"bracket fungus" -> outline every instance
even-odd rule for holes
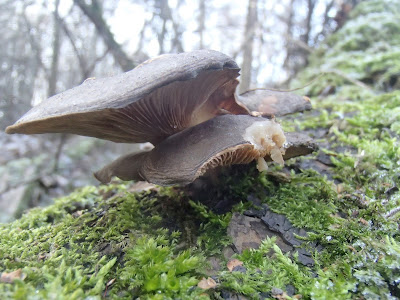
[[[189,184],[208,170],[219,166],[249,163],[256,159],[259,171],[267,169],[266,160],[272,160],[282,164],[284,160],[296,156],[311,153],[316,147],[308,137],[297,133],[285,134],[273,117],[312,108],[307,99],[288,93],[280,93],[262,90],[247,92],[239,96],[235,93],[240,69],[231,58],[217,51],[200,50],[187,53],[163,55],[145,62],[129,72],[107,78],[87,80],[81,85],[54,96],[34,107],[12,126],[7,127],[6,133],[35,134],[61,132],[89,136],[118,142],[131,143],[151,142],[155,147],[151,150],[123,156],[95,173],[95,177],[103,183],[108,183],[114,175],[124,180],[144,180],[161,185],[182,184]]]

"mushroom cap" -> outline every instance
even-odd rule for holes
[[[31,109],[14,124],[6,129],[6,133],[18,133],[29,134],[63,132],[95,137],[116,142],[149,142],[156,144],[167,137],[188,127],[198,124],[216,116],[222,111],[228,111],[235,114],[249,114],[248,110],[236,102],[234,92],[238,83],[236,78],[239,74],[239,69],[236,63],[229,57],[217,51],[205,50],[201,50],[187,53],[163,55],[145,62],[129,72],[106,78],[90,79],[78,86],[49,98]]]
[[[281,116],[312,109],[312,106],[309,97],[301,96],[293,93],[281,91],[274,91],[266,89],[257,89],[248,91],[238,96],[238,100],[248,108],[252,113],[252,115],[259,116]]]
[[[255,124],[266,122],[263,118],[241,115],[242,116],[227,115],[217,117],[173,135],[163,141],[150,151],[137,154],[130,154],[120,158],[95,173],[95,178],[104,183],[108,183],[112,177],[116,176],[124,180],[142,180],[161,185],[179,184],[184,185],[189,184],[208,170],[219,166],[248,163],[261,157],[271,160],[271,155],[266,151],[258,149],[246,136],[246,130]],[[295,156],[307,154],[315,150],[315,146],[308,137],[300,137],[296,134],[292,134],[286,144],[281,147],[287,149],[283,159],[288,159]],[[278,124],[271,120],[273,126]]]

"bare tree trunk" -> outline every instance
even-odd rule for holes
[[[206,5],[206,0],[199,0],[199,15],[198,20],[199,26],[198,24],[199,40],[199,49],[203,49],[204,47],[204,37],[205,23]]]
[[[60,23],[58,10],[59,8],[60,0],[55,0],[55,8],[53,14],[54,18],[53,37],[53,52],[51,66],[48,81],[49,82],[47,95],[48,97],[53,96],[56,92],[56,88],[58,77],[59,54],[60,50]]]
[[[255,28],[257,24],[257,0],[249,0],[248,7],[244,37],[245,42],[244,45],[243,58],[241,76],[241,82],[239,88],[240,93],[250,89],[253,55],[253,42],[255,34],[254,35]]]
[[[308,9],[306,18],[305,23],[305,29],[306,29],[305,33],[302,37],[303,42],[308,45],[310,45],[310,36],[312,24],[312,18],[314,13],[314,9],[316,4],[316,0],[307,0],[307,9]]]
[[[330,22],[331,24],[332,19],[333,18],[329,17],[329,12],[331,11],[335,4],[335,0],[332,0],[326,5],[323,19],[322,30],[315,36],[314,40],[314,44],[317,44],[319,41],[319,39],[324,37],[334,28],[329,28]]]
[[[285,23],[287,27],[286,34],[287,35],[285,39],[286,39],[286,57],[284,62],[283,67],[289,70],[291,69],[290,63],[294,51],[293,42],[290,40],[293,39],[293,28],[294,10],[293,8],[295,0],[290,0],[290,3],[288,9],[289,10],[288,17]]]
[[[135,67],[135,63],[128,56],[123,50],[121,46],[115,41],[114,37],[109,28],[106,22],[103,18],[101,8],[97,0],[92,0],[91,5],[86,4],[84,0],[74,0],[74,2],[82,11],[92,22],[95,26],[97,31],[102,38],[104,42],[107,46],[116,61],[124,71],[129,71]]]

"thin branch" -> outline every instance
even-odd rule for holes
[[[64,21],[65,20],[60,19],[60,23],[64,32],[68,38],[76,56],[78,60],[80,69],[81,69],[82,75],[82,76],[84,79],[89,77],[88,73],[87,75],[87,70],[86,61],[81,54],[73,38],[71,33],[66,24]]]
[[[54,157],[54,162],[52,170],[53,172],[57,172],[59,167],[59,163],[63,148],[66,143],[68,136],[66,133],[62,133],[60,138],[57,147]]]
[[[382,216],[384,216],[384,218],[389,218],[393,216],[399,212],[400,212],[400,206],[397,207],[391,210]]]
[[[54,95],[56,92],[56,88],[58,76],[59,55],[61,42],[60,37],[60,19],[58,11],[60,2],[60,0],[56,0],[55,4],[55,8],[53,14],[54,23],[53,32],[53,49],[51,65],[50,70],[50,74],[48,82],[49,83],[47,96],[49,97]]]
[[[86,4],[84,0],[74,0],[74,2],[90,20],[94,25],[97,31],[102,38],[104,42],[110,50],[114,58],[120,66],[124,71],[128,71],[134,68],[135,64],[133,60],[129,58],[127,54],[123,51],[121,45],[117,43],[109,27],[103,17],[101,9],[99,4],[97,0],[92,0],[91,5]]]
[[[11,184],[6,187],[0,191],[0,195],[5,193],[20,186],[29,184],[37,181],[46,176],[53,174],[54,173],[50,170],[47,171],[32,177],[14,184]]]
[[[98,62],[100,62],[102,60],[109,54],[110,50],[109,48],[106,48],[103,54],[99,56],[93,61],[91,65],[87,67],[88,76],[86,76],[83,80],[87,79],[91,73],[92,73]]]
[[[42,50],[40,46],[37,42],[34,37],[31,33],[31,30],[33,27],[29,21],[25,13],[21,14],[27,28],[27,32],[29,37],[29,42],[33,50],[36,57],[36,59],[40,67],[41,67],[45,74],[46,78],[49,78],[49,71],[44,64],[41,57]]]
[[[327,31],[328,24],[331,19],[329,16],[329,13],[334,6],[335,2],[335,0],[331,0],[331,2],[326,6],[324,14],[324,20],[323,22],[321,31],[315,36],[314,41],[314,45],[317,44],[318,41],[321,36],[323,36],[322,37],[326,35]]]
[[[364,83],[356,79],[354,79],[350,77],[346,74],[336,69],[333,69],[329,70],[325,70],[324,73],[327,74],[333,74],[343,78],[348,81],[362,88],[369,89],[367,90],[372,90],[372,88]]]

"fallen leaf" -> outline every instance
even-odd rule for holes
[[[0,277],[0,282],[7,283],[11,283],[15,280],[18,279],[23,280],[26,278],[26,274],[22,273],[22,269],[18,269],[14,271],[9,273],[3,272]]]
[[[238,266],[242,266],[243,264],[243,262],[237,259],[231,259],[233,260],[229,260],[227,264],[227,268],[228,268],[231,273],[233,269]]]
[[[206,279],[207,278],[202,278],[202,279],[198,284],[198,286],[199,288],[207,290],[207,289],[214,288],[218,285],[217,284],[214,279],[213,279],[209,277]]]

